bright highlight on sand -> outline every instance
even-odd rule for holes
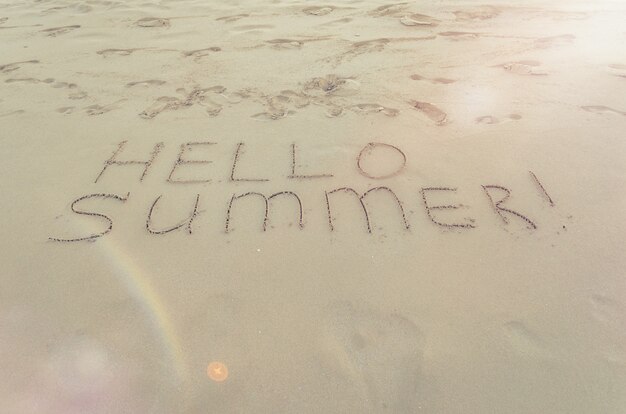
[[[207,370],[207,374],[209,378],[216,382],[222,382],[226,380],[228,376],[228,370],[227,366],[223,363],[218,361],[214,361],[208,364]]]

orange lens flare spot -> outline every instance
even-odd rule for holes
[[[213,361],[208,365],[207,370],[207,374],[210,379],[217,382],[221,382],[227,379],[228,375],[228,369],[224,363],[217,361]]]

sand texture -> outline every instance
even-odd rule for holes
[[[447,1],[388,3],[378,1],[204,0],[3,0],[0,11],[0,412],[10,414],[389,413],[626,414],[626,4],[622,1]]]

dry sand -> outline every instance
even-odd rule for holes
[[[136,1],[4,0],[0,6],[0,132],[1,243],[0,298],[0,412],[13,414],[124,413],[626,413],[626,142],[626,8],[622,1],[430,2],[386,3],[374,1]]]

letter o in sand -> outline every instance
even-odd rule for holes
[[[357,158],[357,166],[361,174],[372,179],[385,179],[397,175],[405,167],[407,159],[405,154],[398,148],[390,144],[370,142],[361,150]],[[383,155],[380,157],[387,162],[375,164],[367,161],[367,156],[372,154],[377,147]],[[393,160],[400,163],[398,167],[393,166],[396,164]]]
[[[222,382],[226,380],[228,376],[228,369],[224,363],[217,361],[213,361],[208,365],[207,370],[207,374],[209,378],[216,382]]]

